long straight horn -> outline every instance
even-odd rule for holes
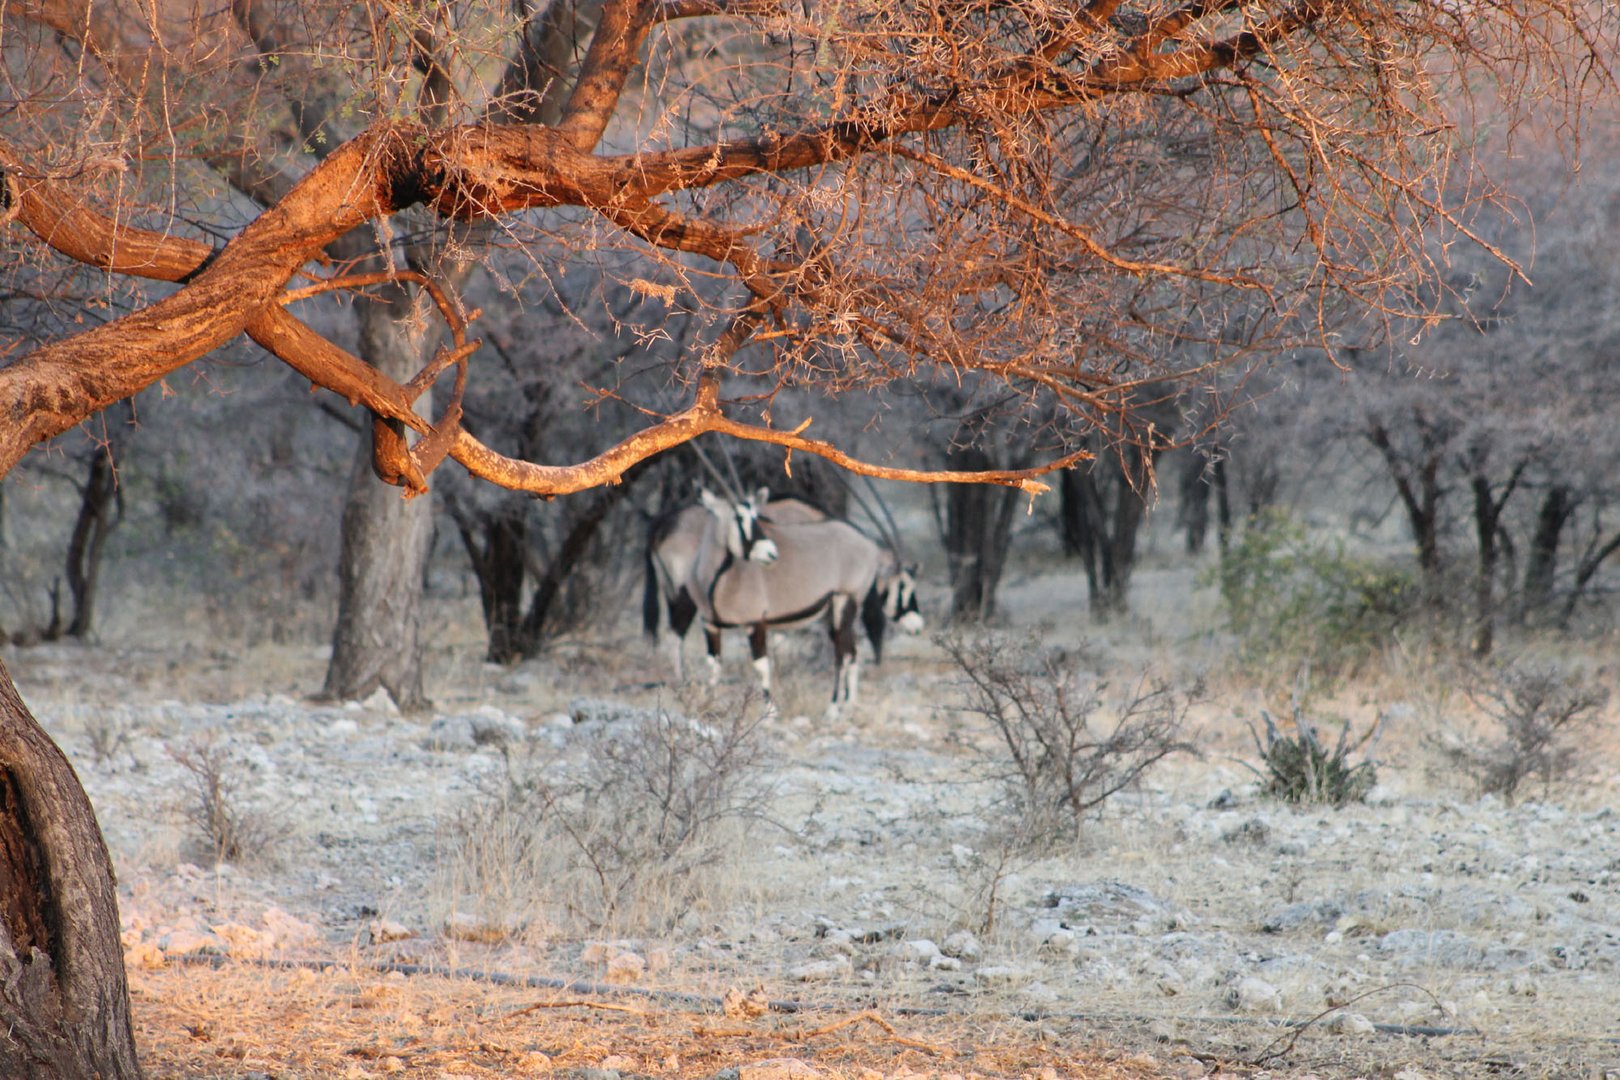
[[[704,471],[719,490],[728,498],[735,502],[741,500],[742,496],[740,484],[734,484],[715,466],[711,458],[702,448],[696,439],[685,444],[693,451]],[[736,474],[734,468],[728,469],[734,479]],[[727,465],[732,465],[728,458]]]
[[[887,503],[877,489],[871,477],[862,475],[862,478],[872,497],[881,511],[882,515],[881,523],[863,501],[862,506],[875,525],[884,536],[885,542],[895,556],[898,563],[905,564],[904,547],[898,528]]]

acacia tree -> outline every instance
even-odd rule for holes
[[[1342,300],[1389,313],[1433,303],[1429,238],[1467,226],[1435,180],[1465,162],[1434,79],[1504,83],[1506,102],[1548,93],[1567,103],[1608,76],[1601,27],[1576,0],[1510,0],[1485,7],[1360,0],[1096,0],[1092,3],[847,0],[608,0],[535,78],[507,82],[507,61],[534,20],[574,5],[244,0],[225,5],[178,0],[18,0],[3,6],[10,106],[0,144],[5,219],[36,260],[66,259],[161,284],[127,315],[84,332],[6,344],[0,375],[0,477],[30,449],[244,334],[311,381],[370,410],[374,473],[415,497],[446,458],[489,483],[545,496],[612,484],[637,462],[711,431],[823,456],[857,472],[908,480],[981,480],[1039,490],[1037,475],[1085,456],[1044,435],[1037,465],[988,473],[917,470],[862,461],[804,432],[814,413],[789,406],[788,387],[830,395],[912,381],[979,382],[1058,421],[1053,433],[1119,430],[1134,394],[1173,375],[1162,344],[1187,332],[1178,312],[1193,289],[1261,295],[1279,332]],[[489,225],[490,241],[526,253],[532,279],[511,284],[512,300],[583,259],[656,299],[640,332],[658,335],[671,318],[697,319],[702,332],[667,372],[680,408],[645,408],[646,426],[586,461],[541,463],[499,454],[459,423],[477,345],[467,313],[408,247],[422,219]],[[0,1070],[9,1075],[135,1075],[107,855],[73,773],[0,674],[0,1029]],[[446,338],[414,376],[382,371],[317,333],[291,309],[341,290],[400,288],[422,289],[416,312]],[[384,257],[376,269],[326,264],[336,242],[367,229]],[[554,122],[502,111],[544,83],[561,95]],[[245,209],[215,175],[239,169],[263,206]],[[359,119],[352,138],[305,113]],[[440,378],[450,384],[427,416],[416,407]],[[452,229],[448,257],[478,254]],[[266,129],[298,133],[267,147]]]

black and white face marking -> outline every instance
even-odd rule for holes
[[[699,493],[703,504],[717,519],[722,529],[726,550],[735,558],[767,564],[777,561],[779,551],[774,541],[763,533],[759,508],[763,501],[756,498],[746,498],[735,501],[716,496],[706,490]]]
[[[884,611],[889,620],[895,622],[907,633],[918,633],[924,628],[924,621],[917,602],[914,571],[909,567],[902,567],[888,583],[884,603]]]
[[[766,564],[774,562],[779,556],[779,551],[774,541],[764,534],[760,516],[759,502],[752,499],[745,499],[733,504],[736,531],[739,538],[739,546],[733,550],[740,557],[748,560]]]

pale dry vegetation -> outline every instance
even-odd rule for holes
[[[739,694],[725,694],[690,718],[668,708],[638,709],[598,702],[582,722],[596,727],[563,761],[529,748],[502,747],[500,770],[483,780],[479,794],[440,825],[439,870],[449,909],[475,915],[485,931],[498,937],[662,935],[701,912],[724,909],[739,890],[749,848],[781,825],[770,820],[769,740],[760,728],[762,707]]]

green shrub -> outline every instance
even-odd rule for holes
[[[1379,651],[1416,608],[1417,590],[1409,573],[1345,554],[1343,545],[1312,542],[1301,525],[1278,513],[1258,518],[1223,556],[1214,573],[1228,625],[1240,640],[1242,661],[1251,669],[1293,672],[1306,663],[1319,673],[1344,674]]]
[[[1269,714],[1262,711],[1267,733],[1263,744],[1251,724],[1251,731],[1265,766],[1264,772],[1249,766],[1266,780],[1265,794],[1291,803],[1340,806],[1363,801],[1376,783],[1376,767],[1368,751],[1359,763],[1350,764],[1349,752],[1376,742],[1383,718],[1352,745],[1350,738],[1350,721],[1345,721],[1335,746],[1330,751],[1318,738],[1315,726],[1306,719],[1296,703],[1292,719],[1296,734],[1291,737],[1282,735]]]

